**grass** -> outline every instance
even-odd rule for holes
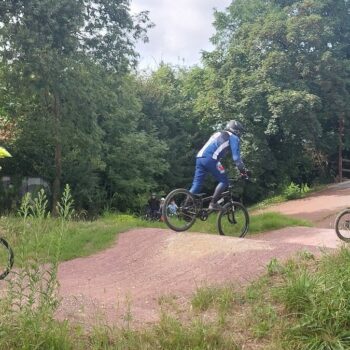
[[[72,327],[66,322],[58,322],[43,312],[36,313],[34,317],[25,312],[14,315],[7,315],[3,313],[0,318],[0,350],[12,350],[21,349],[25,350],[38,349],[74,350],[73,338],[71,335]],[[79,338],[79,334],[75,328],[74,337]]]
[[[235,293],[232,287],[227,287],[210,287],[207,286],[198,288],[196,292],[191,301],[192,306],[195,310],[204,311],[208,310],[210,307],[214,307],[218,308],[221,312],[227,312],[231,306],[235,299]]]
[[[89,346],[79,348],[82,349],[111,349],[150,350],[156,349],[173,350],[226,350],[228,349],[233,350],[238,349],[231,335],[222,334],[221,329],[214,323],[204,322],[198,318],[186,325],[174,318],[166,315],[162,315],[160,322],[156,325],[149,329],[138,331],[127,329],[121,330],[105,327],[101,327],[94,331],[88,338],[90,342]]]
[[[143,227],[164,227],[163,223],[149,223],[129,215],[116,215],[108,214],[95,221],[73,221],[67,222],[67,226],[62,237],[62,243],[59,261],[64,261],[79,257],[88,256],[96,252],[107,248],[115,242],[118,234],[134,228]],[[61,225],[60,220],[51,218],[41,219],[33,217],[27,218],[25,224],[20,217],[12,216],[10,217],[2,217],[0,223],[3,233],[7,238],[14,250],[18,247],[22,245],[24,239],[26,240],[26,248],[29,258],[34,252],[42,256],[47,256],[48,251],[53,254],[54,251],[49,249]],[[22,235],[24,229],[26,233],[24,238]],[[37,236],[40,231],[40,237]]]
[[[254,234],[290,227],[301,226],[312,227],[312,222],[295,218],[278,213],[270,212],[250,216],[250,221],[249,230],[248,234]],[[204,222],[198,219],[190,231],[195,232],[205,232],[214,234],[218,234],[216,223],[217,217],[213,213],[208,219],[208,220]]]
[[[269,212],[270,213],[265,213],[257,215],[251,216],[250,233],[256,233],[263,232],[280,229],[282,228],[289,227],[302,226],[311,227],[312,225],[311,221],[303,220],[287,216],[279,213]]]

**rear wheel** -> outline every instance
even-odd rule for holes
[[[5,239],[1,238],[0,239],[0,280],[5,278],[9,273],[13,265],[14,261],[14,255],[12,250],[8,243]]]
[[[194,223],[196,219],[197,211],[196,206],[196,202],[194,197],[188,190],[184,189],[176,189],[169,193],[165,200],[163,207],[163,216],[164,220],[168,227],[177,232],[184,231],[190,228]]]
[[[342,240],[346,242],[350,242],[350,209],[346,209],[341,212],[338,215],[335,221],[335,228],[337,236]]]
[[[226,204],[220,212],[217,219],[217,224],[220,235],[225,235],[239,237],[243,237],[247,234],[249,227],[249,215],[245,207],[241,203],[237,202],[232,202]]]

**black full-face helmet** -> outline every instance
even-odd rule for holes
[[[227,123],[225,130],[232,132],[234,134],[239,137],[245,132],[245,128],[244,127],[240,122],[235,120],[232,120]]]

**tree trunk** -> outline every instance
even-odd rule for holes
[[[343,178],[342,179],[343,167],[343,142],[344,124],[344,117],[342,113],[339,118],[339,147],[338,162],[339,178],[339,182],[342,182]]]
[[[53,182],[52,191],[52,216],[58,216],[57,205],[59,198],[61,185],[62,165],[62,153],[61,130],[61,124],[60,103],[58,93],[54,93],[54,106],[55,130],[55,177]]]

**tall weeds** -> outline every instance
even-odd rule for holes
[[[23,349],[40,348],[45,349],[55,347],[56,342],[61,344],[59,348],[65,348],[64,341],[67,329],[64,323],[58,324],[54,319],[54,313],[59,305],[57,273],[63,235],[67,229],[67,221],[73,216],[74,208],[69,186],[66,186],[57,209],[59,214],[56,225],[49,224],[50,214],[48,210],[48,199],[43,189],[33,199],[29,193],[24,196],[18,213],[21,218],[21,230],[16,233],[18,242],[15,254],[15,269],[8,280],[4,296],[0,302],[2,312],[0,316],[0,335],[0,349]],[[56,231],[50,235],[51,239],[49,243],[44,239],[51,229]],[[46,244],[46,256],[38,253],[42,248],[42,244]]]

